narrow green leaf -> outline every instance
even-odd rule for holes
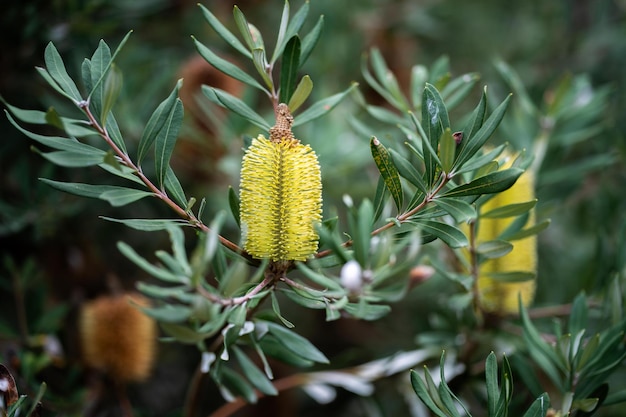
[[[46,68],[51,77],[55,80],[64,92],[77,103],[82,101],[82,97],[72,78],[68,74],[62,59],[56,48],[52,42],[49,42],[46,48],[45,47],[44,57]]]
[[[320,287],[321,289],[329,291],[334,291],[339,293],[337,294],[332,295],[337,295],[341,294],[345,291],[339,282],[335,279],[333,279],[321,273],[316,272],[311,269],[301,262],[296,262],[296,268],[304,274],[304,276]]]
[[[235,36],[204,6],[202,4],[198,4],[199,8],[200,7],[204,17],[217,34],[236,50],[248,58],[252,58],[251,54]]]
[[[166,304],[160,307],[156,307],[152,308],[148,307],[140,307],[143,313],[161,322],[172,323],[180,323],[186,321],[191,316],[192,312],[189,307],[177,305]]]
[[[457,145],[450,128],[446,128],[442,134],[439,141],[439,156],[441,161],[442,167],[442,171],[449,174],[454,162]]]
[[[409,105],[401,91],[397,80],[392,71],[389,70],[381,53],[378,48],[372,48],[370,56],[373,69],[378,81],[384,90],[390,95],[388,95],[392,100],[388,102],[400,110],[404,112],[410,109]]]
[[[485,375],[487,394],[487,403],[488,409],[487,416],[496,416],[496,407],[499,400],[500,394],[498,386],[497,360],[495,355],[492,351],[487,358],[485,368]]]
[[[495,208],[485,213],[481,214],[481,217],[486,218],[500,218],[515,217],[526,213],[535,207],[538,200],[534,199],[527,202],[511,204]]]
[[[243,38],[245,43],[251,52],[255,47],[250,30],[249,24],[245,16],[236,4],[233,9],[233,13],[235,22]]]
[[[153,265],[140,255],[129,245],[123,242],[118,242],[117,246],[121,253],[147,273],[163,281],[170,283],[185,284],[190,284],[187,276],[176,275],[165,269],[157,267]]]
[[[550,219],[547,219],[533,226],[516,232],[511,234],[504,234],[500,236],[501,238],[509,241],[520,240],[530,236],[536,235],[537,234],[544,230],[550,225],[551,221]]]
[[[499,282],[512,283],[517,283],[524,282],[532,280],[536,278],[536,274],[534,272],[520,271],[513,271],[509,272],[490,272],[486,274],[492,279]]]
[[[383,107],[370,105],[366,105],[365,108],[369,115],[378,120],[384,123],[397,125],[401,126],[405,123],[405,119],[399,116],[395,113]]]
[[[220,386],[222,390],[227,390],[228,396],[237,397],[241,396],[247,403],[254,404],[257,402],[258,398],[253,387],[240,375],[228,367],[222,367],[222,378],[220,382]]]
[[[107,201],[113,206],[117,207],[125,205],[146,197],[153,196],[153,194],[149,192],[123,187],[107,185],[95,185],[79,183],[61,182],[40,178],[41,181],[54,188],[72,194],[92,198],[98,198]]]
[[[433,200],[434,203],[453,217],[457,223],[462,223],[472,219],[476,218],[476,211],[474,207],[465,201],[460,199],[450,198],[437,198]]]
[[[426,132],[414,113],[412,112],[408,112],[410,117],[418,131],[421,139],[423,154],[423,158],[425,166],[425,173],[426,181],[429,186],[432,186],[434,181],[436,180],[435,175],[437,167],[441,167],[441,165],[436,148],[429,139],[429,133]],[[420,154],[416,149],[416,154]],[[438,135],[441,133],[439,129]],[[437,142],[439,138],[437,135]]]
[[[511,187],[517,180],[524,171],[518,168],[510,168],[505,170],[499,171],[477,178],[469,183],[461,185],[444,193],[443,196],[448,197],[460,197],[477,195],[498,193]]]
[[[293,323],[290,322],[290,321],[283,317],[280,311],[280,306],[277,298],[275,294],[275,291],[271,291],[271,301],[272,309],[274,313],[277,317],[283,324],[286,328],[291,328],[295,327]]]
[[[547,393],[543,393],[541,396],[536,399],[523,416],[524,417],[545,417],[550,407],[550,401]]]
[[[185,325],[183,325],[161,321],[159,325],[163,330],[165,334],[174,338],[178,342],[185,344],[192,344],[194,345],[201,342],[211,336],[213,335],[209,333],[202,333],[195,330]]]
[[[505,354],[502,358],[502,367],[500,381],[501,379],[500,393],[498,401],[496,408],[495,416],[507,417],[508,413],[509,404],[512,396],[513,386],[512,374],[509,362]]]
[[[480,149],[481,149],[494,132],[502,120],[510,102],[511,95],[508,95],[506,99],[496,108],[480,128],[474,135],[466,135],[465,132],[461,147],[459,151],[459,154],[455,162],[453,169],[460,167],[466,162]],[[480,110],[479,109],[476,116],[480,116]]]
[[[392,196],[396,205],[398,211],[402,211],[403,201],[403,192],[398,171],[388,151],[376,137],[372,137],[370,141],[370,148],[373,158],[380,173],[384,180],[386,185]]]
[[[299,63],[301,46],[299,37],[295,34],[287,43],[284,49],[281,61],[280,82],[280,92],[279,99],[281,103],[288,103],[295,90],[297,81],[297,72],[299,67]]]
[[[407,180],[425,194],[427,193],[427,188],[422,176],[417,169],[405,158],[393,149],[389,149],[389,152],[392,158],[394,166],[397,168],[399,175]]]
[[[231,186],[229,186],[228,195],[228,199],[231,212],[239,228],[240,226],[240,202],[239,198],[237,194]]]
[[[95,94],[99,94],[99,98],[96,100],[99,105],[102,95],[102,85],[111,65],[128,40],[133,31],[131,30],[124,37],[112,55],[111,56],[109,46],[103,41],[101,41],[90,61],[91,85],[91,90],[87,99],[93,102],[95,98]],[[101,106],[97,107],[97,113],[99,113]]]
[[[468,73],[461,76],[457,77],[449,83],[442,89],[441,94],[449,110],[454,108],[464,100],[469,94],[471,90],[476,84],[480,78],[479,74],[475,73]]]
[[[313,87],[313,83],[309,75],[305,75],[300,81],[296,87],[288,103],[288,107],[293,114],[304,102],[307,99],[311,92]]]
[[[440,239],[445,243],[452,248],[458,248],[467,246],[468,242],[467,238],[462,231],[455,227],[444,223],[432,220],[425,220],[419,219],[414,221],[408,222],[417,226],[421,230],[434,236]]]
[[[81,65],[81,73],[82,81],[84,86],[87,91],[91,91],[92,89],[91,67],[91,63],[90,59],[86,58],[85,57]]]
[[[476,252],[485,258],[490,259],[502,257],[512,251],[514,246],[510,242],[503,240],[490,240],[492,241],[483,242],[478,245],[476,249]]]
[[[74,98],[70,94],[66,93],[52,77],[48,71],[44,68],[39,67],[35,67],[36,70],[49,85],[60,94],[64,96],[73,101],[74,101]]]
[[[234,346],[233,350],[244,374],[254,387],[265,394],[270,395],[277,395],[278,392],[272,383],[268,379],[264,373],[258,369],[256,365],[245,354],[242,350]]]
[[[283,38],[281,44],[277,44],[274,54],[276,57],[281,56],[286,45],[289,40],[293,37],[297,35],[303,24],[308,14],[309,8],[309,1],[307,0],[294,15],[293,15],[288,24]]]
[[[281,54],[280,48],[284,45],[286,32],[289,21],[290,9],[289,1],[285,0],[280,23],[276,42],[274,50],[270,61],[273,65]]]
[[[273,90],[274,86],[273,81],[270,76],[268,72],[268,63],[267,63],[265,50],[257,48],[252,51],[252,59],[257,72],[261,77],[265,83],[267,87]]]
[[[257,113],[240,99],[222,90],[203,85],[202,90],[206,97],[210,99],[210,100],[217,99],[219,104],[225,107],[266,131],[269,131],[270,125]]]
[[[138,164],[140,165],[147,153],[159,134],[163,129],[168,117],[173,111],[176,105],[178,97],[178,92],[182,84],[182,80],[179,80],[174,88],[168,97],[160,103],[151,116],[146,125],[142,134],[138,147]]]
[[[162,127],[155,138],[155,167],[159,184],[163,189],[169,166],[170,160],[178,135],[183,119],[183,107],[181,99],[177,98],[173,107],[166,117]]]
[[[416,65],[411,68],[410,89],[411,103],[414,109],[420,106],[422,93],[428,78],[428,71],[426,67],[422,65]]]
[[[204,59],[218,70],[235,79],[269,94],[269,92],[257,81],[238,67],[230,62],[218,56],[207,47],[192,36],[195,45],[198,52]]]
[[[385,206],[389,192],[385,184],[384,179],[380,176],[378,182],[373,205],[374,207],[374,222],[376,222],[381,216]]]
[[[169,227],[178,225],[183,226],[188,226],[189,224],[183,220],[173,219],[118,219],[102,216],[101,217],[102,219],[113,222],[120,223],[137,230],[144,231],[155,231],[164,230]]]
[[[108,73],[106,81],[104,85],[103,104],[100,119],[102,124],[106,124],[107,118],[121,91],[123,80],[122,72],[113,63]]]
[[[55,164],[63,167],[74,168],[87,167],[97,165],[103,162],[104,157],[107,155],[104,151],[98,150],[91,153],[68,151],[55,151],[46,153],[38,152],[38,153],[47,160]]]
[[[259,49],[265,51],[265,47],[263,38],[261,33],[258,29],[257,27],[252,24],[248,24],[254,47],[254,49]]]
[[[294,127],[304,124],[322,116],[329,112],[347,96],[359,83],[352,83],[351,86],[342,92],[316,102],[298,116],[295,120],[293,126]]]
[[[367,54],[363,54],[361,61],[361,71],[363,76],[367,83],[369,85],[389,103],[395,103],[396,101],[395,97],[376,80],[372,75],[369,70],[368,65]],[[370,53],[372,57],[372,62],[375,61],[373,57],[376,53],[377,50],[374,47]],[[380,68],[377,70],[380,71]]]
[[[275,336],[283,345],[293,353],[306,359],[321,363],[329,363],[329,362],[325,355],[305,338],[286,328],[275,323],[269,322],[262,322],[267,324],[269,332]]]
[[[183,189],[179,181],[171,167],[168,166],[164,182],[165,188],[171,198],[181,207],[187,209],[188,202]]]
[[[426,386],[416,371],[412,370],[410,372],[410,377],[412,386],[419,399],[434,413],[439,417],[450,417],[441,411],[430,395]],[[427,368],[424,366],[424,372],[428,372]]]
[[[587,327],[588,313],[587,301],[584,293],[581,292],[575,299],[573,303],[568,323],[568,331],[573,334],[576,334],[583,330]]]
[[[324,24],[324,16],[322,15],[318,20],[316,24],[310,32],[304,37],[302,41],[301,50],[300,65],[302,66],[306,61],[317,44],[322,32]]]

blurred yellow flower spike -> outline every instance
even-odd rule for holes
[[[244,155],[241,173],[240,196],[240,217],[244,249],[255,258],[267,258],[273,261],[305,260],[317,251],[319,238],[315,229],[316,225],[322,221],[322,197],[321,174],[317,156],[310,146],[301,144],[299,140],[295,139],[291,130],[293,119],[286,104],[278,105],[276,125],[270,130],[270,140],[260,135],[254,140]]]
[[[536,234],[522,239],[512,241],[513,249],[504,256],[486,260],[480,264],[477,285],[479,298],[478,303],[483,311],[504,315],[518,313],[520,296],[524,306],[528,306],[533,301],[535,290],[535,279],[518,282],[504,282],[493,277],[493,274],[520,272],[536,273],[537,267],[537,251]],[[523,173],[512,187],[496,195],[480,207],[480,213],[486,213],[500,207],[526,202],[535,199],[534,184],[534,174],[530,169]],[[516,217],[494,218],[479,216],[479,222],[476,240],[478,244],[496,239],[512,224]],[[505,162],[500,169],[506,169],[511,167],[517,155],[505,154]],[[535,222],[534,210],[530,211],[526,227],[532,226]]]

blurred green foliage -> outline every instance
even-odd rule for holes
[[[536,216],[553,222],[540,236],[536,308],[567,305],[583,290],[590,306],[586,337],[609,332],[603,319],[612,316],[611,324],[619,327],[626,261],[626,200],[622,192],[626,177],[626,93],[626,3],[618,0],[544,2],[540,1],[347,1],[317,0],[310,3],[312,17],[324,14],[324,32],[315,52],[303,67],[315,84],[310,103],[345,89],[356,80],[360,90],[328,115],[298,128],[298,135],[314,146],[322,164],[325,207],[342,206],[342,196],[348,192],[359,208],[363,199],[374,200],[378,175],[368,142],[373,134],[386,144],[406,141],[406,133],[381,116],[380,109],[403,116],[366,81],[361,68],[378,50],[404,92],[410,91],[414,65],[451,79],[468,73],[477,86],[487,85],[492,108],[513,91],[510,106],[492,143],[510,143],[513,148],[539,154]],[[58,192],[37,180],[38,176],[73,182],[105,183],[108,176],[95,171],[58,169],[30,151],[31,142],[0,117],[3,138],[0,144],[0,240],[3,261],[0,271],[0,359],[19,371],[19,391],[35,398],[42,380],[49,384],[43,400],[51,404],[52,414],[78,415],[85,394],[74,318],[81,301],[105,292],[112,276],[126,289],[148,278],[114,247],[120,239],[145,256],[170,245],[167,235],[142,233],[101,221],[96,217],[145,218],[168,216],[167,208],[143,200],[128,207],[116,207]],[[207,196],[204,220],[228,207],[227,186],[237,183],[243,137],[259,130],[234,113],[225,113],[198,94],[201,83],[229,90],[271,120],[271,108],[247,90],[194,63],[195,49],[190,34],[240,64],[205,21],[195,2],[166,0],[124,1],[11,1],[4,2],[0,25],[0,93],[7,102],[20,108],[55,109],[61,115],[79,114],[43,84],[32,67],[42,65],[45,45],[52,39],[73,77],[79,78],[82,58],[91,55],[101,38],[115,46],[131,28],[135,32],[115,62],[123,71],[123,87],[114,109],[127,143],[136,148],[151,113],[181,76],[197,90],[187,93],[185,120],[172,163],[184,189],[192,195]],[[513,343],[509,334],[478,334],[464,351],[466,332],[475,325],[458,307],[457,283],[436,275],[393,306],[393,313],[375,323],[350,321],[323,322],[324,316],[282,302],[280,315],[297,322],[298,330],[331,358],[334,370],[426,346],[446,346],[461,355],[448,366],[485,364],[495,373],[489,351],[503,352]],[[260,404],[278,415],[315,415],[322,411],[334,415],[425,415],[411,392],[401,406],[396,405],[408,375],[379,372],[368,381],[365,370],[378,369],[371,363],[368,368],[329,375],[311,374],[321,386],[339,386],[358,394],[362,381],[375,382],[376,394],[368,398],[340,395],[331,406],[317,406],[288,393],[294,408],[282,409],[269,400]],[[195,349],[165,345],[154,380],[132,390],[134,404],[148,415],[180,415],[180,400],[200,358]],[[546,387],[542,377],[527,374],[528,358],[517,355],[511,359],[512,373],[529,388],[526,392],[518,382],[510,405],[524,411]],[[262,34],[277,32],[282,4],[249,0],[237,3]],[[480,403],[484,396],[467,394],[476,391],[475,371],[446,371],[451,391]],[[449,108],[452,122],[473,108],[482,90],[474,86],[466,100]],[[203,4],[233,31],[231,3],[211,1]],[[615,367],[605,379],[623,390],[624,368]],[[226,217],[221,229],[225,236],[238,240],[235,221]],[[619,404],[603,408],[596,416],[626,416]],[[572,390],[572,386],[549,392],[554,407]],[[220,398],[214,388],[202,410],[215,409]],[[436,367],[439,352],[428,352],[413,363],[428,361]],[[518,349],[537,362],[532,343],[521,343]],[[541,329],[564,340],[568,337],[545,325]],[[324,215],[349,221],[349,211]],[[439,248],[423,248],[424,253],[436,259]],[[538,349],[551,361],[555,357],[542,346]],[[316,21],[310,18],[303,28],[310,31]],[[158,383],[163,380],[175,381],[175,387]],[[40,133],[57,134],[48,127]]]

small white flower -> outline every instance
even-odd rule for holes
[[[357,292],[361,289],[363,281],[362,271],[361,267],[358,262],[354,260],[350,260],[342,267],[340,277],[340,282],[342,286],[351,292]]]

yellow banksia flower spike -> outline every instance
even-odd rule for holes
[[[488,273],[523,272],[537,272],[537,251],[536,234],[522,239],[511,242],[514,246],[511,252],[499,258],[489,259],[480,264],[477,285],[479,298],[478,303],[484,311],[502,315],[518,313],[519,296],[522,302],[526,307],[533,301],[535,290],[535,280],[513,283],[500,282],[490,277]],[[534,174],[529,168],[518,179],[512,187],[496,195],[481,206],[480,212],[485,213],[499,207],[530,201],[535,198],[534,185]],[[479,243],[497,239],[515,219],[514,217],[502,218],[484,218],[480,218],[476,241]],[[506,154],[507,161],[503,164],[502,169],[510,168],[515,159],[514,155]],[[535,223],[534,213],[532,210],[526,226],[531,226]]]
[[[267,139],[261,135],[254,139],[244,155],[241,172],[240,195],[240,220],[242,231],[244,249],[255,258],[265,258],[275,261],[304,260],[317,251],[319,238],[314,226],[322,221],[322,193],[320,168],[316,154],[309,145],[304,145],[294,137],[291,129],[293,118],[285,104],[280,104],[277,109],[276,124],[270,130],[270,138]]]

